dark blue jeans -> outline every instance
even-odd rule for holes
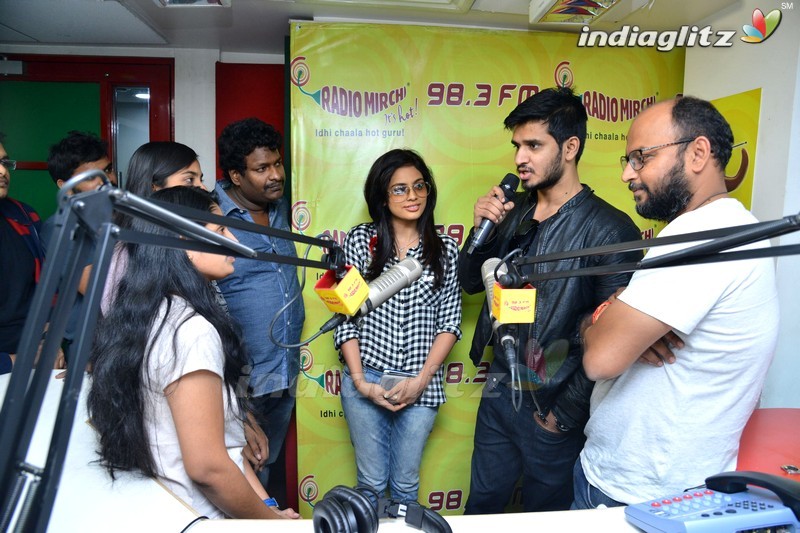
[[[383,494],[388,486],[391,497],[399,501],[417,502],[420,480],[420,466],[423,452],[437,415],[438,408],[410,405],[395,413],[378,406],[358,392],[348,370],[344,371],[341,390],[341,401],[355,453],[358,485],[372,487],[378,494]],[[368,383],[380,383],[381,373],[365,366],[364,377]]]
[[[579,458],[575,463],[574,468],[574,501],[570,509],[594,509],[601,505],[608,507],[617,507],[627,505],[609,497],[599,489],[590,484],[586,478]]]
[[[583,446],[584,438],[581,428],[562,433],[554,433],[540,427],[534,419],[536,409],[530,392],[523,391],[523,401],[519,413],[513,409],[511,390],[491,377],[485,387],[478,411],[475,431],[471,470],[471,487],[464,514],[487,514],[502,513],[509,502],[516,484],[521,476],[523,507],[526,512],[568,509],[573,499],[573,487],[572,472],[575,461]]]

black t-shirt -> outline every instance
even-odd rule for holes
[[[36,285],[35,280],[35,264],[33,255],[23,239],[10,225],[4,217],[0,216],[0,275],[3,279],[0,283],[0,352],[16,353],[22,331],[33,297]]]

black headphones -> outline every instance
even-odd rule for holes
[[[380,498],[375,491],[367,487],[358,487],[352,488],[340,485],[329,490],[313,509],[313,525],[315,533],[374,533],[378,530],[379,518],[390,518],[405,517],[405,523],[426,533],[452,533],[450,526],[439,514],[415,502],[400,503],[390,499]]]

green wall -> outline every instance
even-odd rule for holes
[[[94,83],[0,81],[0,130],[7,135],[4,144],[10,158],[20,161],[45,163],[49,148],[72,130],[88,131],[100,135],[100,84]],[[10,196],[33,206],[44,220],[55,212],[57,188],[46,170],[18,170],[12,172]]]

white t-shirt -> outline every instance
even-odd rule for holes
[[[207,370],[223,377],[224,360],[220,338],[216,330],[206,319],[199,315],[186,319],[194,312],[182,298],[173,298],[173,305],[166,319],[166,299],[161,305],[151,336],[155,334],[159,326],[163,325],[158,337],[150,340],[152,348],[145,371],[150,375],[144,375],[145,425],[152,452],[161,481],[180,498],[202,515],[212,518],[223,518],[224,514],[208,500],[197,485],[193,483],[185,471],[175,426],[164,390],[169,385],[185,375],[198,370]],[[243,424],[229,404],[228,394],[223,394],[225,418],[225,444],[231,459],[243,470],[242,448],[245,444]]]
[[[661,268],[637,271],[619,300],[667,324],[685,341],[684,349],[674,350],[676,363],[658,368],[636,362],[616,379],[598,383],[592,398],[592,413],[586,428],[587,441],[580,460],[588,481],[615,500],[630,504],[653,499],[705,483],[706,476],[735,469],[741,432],[757,402],[775,350],[779,318],[773,259],[719,262],[703,265]],[[658,236],[666,236],[758,222],[736,199],[721,199],[676,218]],[[695,244],[659,246],[648,251],[646,259]],[[741,249],[769,246],[766,240]]]

